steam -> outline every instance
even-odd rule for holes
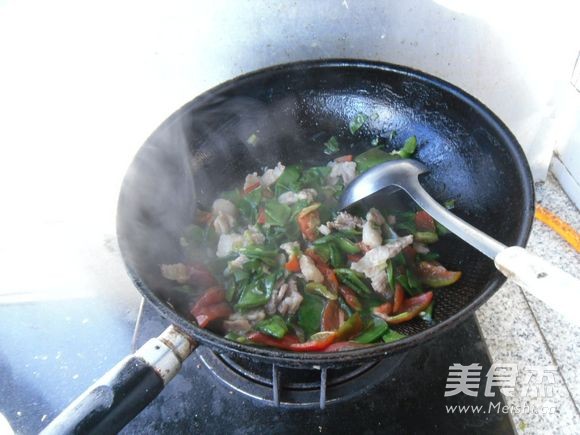
[[[118,231],[119,243],[129,268],[147,286],[166,299],[170,285],[160,274],[160,265],[185,261],[179,240],[185,228],[192,223],[198,207],[208,208],[220,191],[241,185],[246,174],[288,159],[294,141],[288,139],[297,136],[299,128],[292,116],[297,104],[293,96],[269,104],[247,97],[230,98],[219,95],[206,95],[182,108],[160,126],[140,149],[126,175],[119,201],[118,216]]]

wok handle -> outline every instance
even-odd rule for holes
[[[160,393],[164,387],[179,371],[183,362],[198,345],[193,340],[174,326],[170,326],[159,337],[151,339],[133,354],[126,357],[65,408],[40,434],[71,434],[75,433],[90,434],[116,433],[137,415]]]
[[[554,309],[566,317],[571,323],[580,326],[580,280],[554,266],[523,248],[514,246],[506,249],[499,253],[494,260],[497,268],[506,276]]]

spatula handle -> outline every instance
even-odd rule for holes
[[[563,315],[574,324],[580,326],[580,280],[557,268],[541,258],[518,246],[514,246],[505,249],[497,255],[494,261],[497,268],[507,277],[544,302],[549,306]]]

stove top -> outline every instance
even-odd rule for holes
[[[486,411],[491,403],[504,403],[500,393],[490,399],[481,393],[476,397],[462,395],[443,397],[450,364],[480,363],[484,374],[492,364],[475,319],[471,318],[450,332],[422,346],[375,363],[339,370],[291,370],[218,355],[203,345],[185,362],[181,371],[145,410],[123,430],[122,434],[190,433],[279,434],[330,433],[481,433],[485,434],[514,433],[510,415],[502,413],[448,413],[446,406],[461,405],[483,405]],[[35,305],[22,307],[17,314],[9,310],[8,316],[0,316],[0,330],[4,345],[0,352],[0,411],[19,434],[37,433],[73,399],[129,351],[133,323],[110,324],[102,319],[100,323],[80,312],[72,302],[48,308]],[[163,331],[168,324],[150,305],[145,304],[134,342],[138,346]],[[21,335],[29,331],[36,341],[22,340]],[[68,330],[68,337],[62,318],[66,323],[83,326]],[[38,324],[44,313],[51,313],[44,324]],[[111,330],[124,331],[112,338]]]
[[[458,414],[446,412],[446,405],[483,405],[487,410],[491,400],[482,394],[475,398],[463,395],[445,398],[444,395],[449,366],[455,363],[465,364],[480,363],[484,374],[492,364],[475,318],[471,318],[454,330],[420,348],[367,365],[338,370],[294,370],[258,364],[219,355],[206,347],[199,348],[185,364],[178,378],[173,380],[157,399],[123,430],[123,434],[144,433],[266,433],[270,434],[339,433],[487,433],[492,434],[515,433],[508,414]],[[136,341],[139,346],[166,326],[151,306],[146,305],[142,324]],[[503,401],[498,393],[492,403]]]

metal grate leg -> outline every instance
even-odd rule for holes
[[[320,409],[323,410],[325,409],[326,398],[327,388],[327,368],[322,368],[321,370],[320,381]]]
[[[276,407],[279,407],[280,403],[280,374],[278,368],[274,363],[272,366],[272,385],[273,397],[273,401]]]

